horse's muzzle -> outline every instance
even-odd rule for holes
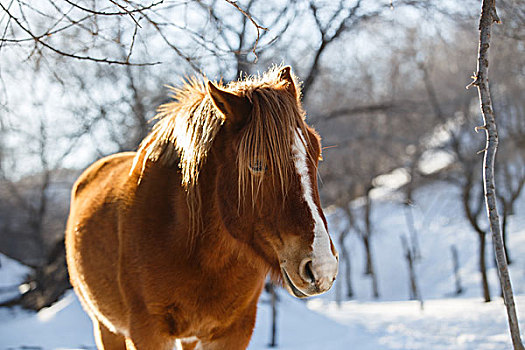
[[[333,259],[324,259],[320,261],[315,261],[311,258],[303,259],[299,265],[297,273],[293,274],[293,268],[289,271],[285,266],[281,266],[282,273],[286,288],[293,295],[299,298],[303,298],[320,294],[329,290],[335,281],[338,270],[338,257],[335,255]]]

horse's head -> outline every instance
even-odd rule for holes
[[[273,76],[262,81],[249,81],[240,86],[233,83],[223,90],[208,82],[208,93],[217,109],[224,115],[224,124],[217,141],[219,145],[212,150],[217,161],[216,181],[217,185],[216,198],[224,225],[235,238],[251,246],[276,271],[281,271],[283,281],[289,292],[299,298],[310,296],[325,292],[333,285],[338,269],[338,255],[328,234],[326,220],[321,207],[317,184],[317,168],[321,153],[319,136],[305,124],[298,90],[288,67],[272,72]]]

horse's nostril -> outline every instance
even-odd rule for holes
[[[306,263],[305,268],[305,274],[309,279],[312,283],[313,282],[315,281],[315,277],[312,268],[312,261],[310,261]]]
[[[314,272],[312,264],[312,260],[311,258],[307,258],[302,261],[299,267],[299,273],[302,279],[306,282],[310,283],[314,283],[316,282],[316,278]]]

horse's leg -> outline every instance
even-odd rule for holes
[[[249,344],[251,336],[251,331],[248,335],[245,331],[238,329],[232,329],[230,333],[222,336],[221,338],[208,342],[202,344],[202,349],[207,350],[245,350]]]
[[[251,338],[255,324],[256,316],[256,309],[257,303],[256,302],[239,318],[223,333],[219,335],[216,335],[214,339],[207,342],[202,342],[202,349],[207,350],[244,350],[247,348]]]
[[[180,349],[185,350],[200,350],[202,349],[201,342],[198,340],[180,340]]]
[[[130,336],[126,340],[127,350],[172,350],[175,344],[175,339],[165,335],[158,331],[161,327],[150,319],[145,318],[141,320],[135,320],[131,323]]]
[[[93,320],[95,340],[98,350],[126,350],[125,340],[124,336],[112,332],[100,322]]]

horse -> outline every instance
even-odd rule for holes
[[[294,297],[303,298],[323,293],[330,289],[337,275],[338,255],[327,230],[327,222],[321,207],[317,183],[317,169],[321,154],[320,137],[306,124],[299,85],[290,67],[273,67],[264,73],[227,84],[188,78],[180,88],[171,88],[174,100],[159,107],[155,125],[135,152],[118,153],[96,161],[78,178],[73,187],[65,240],[70,281],[83,307],[92,320],[98,349],[208,349],[246,349],[254,329],[258,299],[268,276],[285,287]]]

